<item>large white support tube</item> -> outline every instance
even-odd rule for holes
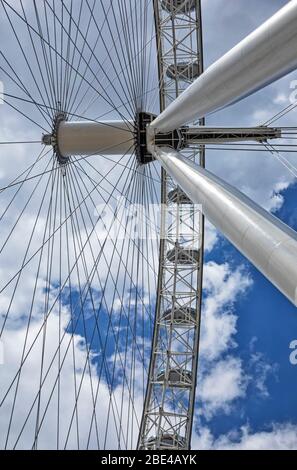
[[[272,82],[294,70],[297,66],[297,0],[292,0],[267,21],[212,65],[185,91],[156,118],[150,126],[160,132],[171,131],[180,127],[185,124],[197,119],[233,103],[262,88]]]
[[[134,126],[132,122],[128,123],[123,121],[107,121],[104,123],[90,121],[74,122],[63,121],[59,123],[57,141],[60,155],[64,157],[79,155],[93,155],[97,154],[122,155],[126,153],[131,149],[131,154],[133,150]]]
[[[252,263],[297,307],[297,233],[263,209],[239,191],[211,173],[180,156],[176,151],[168,147],[161,148],[157,147],[152,148],[155,156],[161,164],[193,202],[201,204],[203,213]]]

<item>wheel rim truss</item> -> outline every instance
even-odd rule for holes
[[[162,169],[162,205],[159,280],[154,333],[147,390],[138,444],[139,449],[189,449],[192,431],[198,359],[201,310],[203,254],[204,220],[199,208],[191,202],[177,186],[172,178]],[[160,111],[162,111],[186,89],[203,70],[203,61],[201,11],[201,0],[154,0],[154,5],[160,81]],[[183,149],[182,154],[204,167],[204,148],[201,146],[195,149]],[[204,124],[203,120],[198,124]]]

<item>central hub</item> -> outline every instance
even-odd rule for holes
[[[146,164],[151,162],[156,160],[148,149],[147,134],[147,126],[151,124],[155,120],[157,116],[153,114],[144,112],[140,112],[136,114],[135,123],[135,147],[136,155],[137,159],[140,164]],[[169,146],[173,148],[178,149],[181,145],[181,133],[177,130],[175,131],[163,134],[156,134],[154,140],[156,145],[161,146]]]
[[[151,124],[156,117],[154,114],[144,112],[140,112],[136,114],[135,123],[135,151],[137,159],[140,164],[146,164],[151,162],[155,160],[155,159],[152,155],[148,150],[147,141],[147,126]]]
[[[45,145],[50,145],[53,147],[54,153],[60,165],[65,165],[67,162],[69,158],[68,156],[64,156],[61,152],[59,146],[59,142],[58,135],[59,127],[62,122],[67,121],[67,117],[65,113],[61,112],[57,112],[55,116],[53,121],[53,125],[52,134],[44,134],[42,138],[42,143]]]

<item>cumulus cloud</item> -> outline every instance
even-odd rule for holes
[[[211,252],[215,246],[219,239],[219,235],[217,229],[207,220],[205,220],[205,232],[204,247],[206,252]]]
[[[228,263],[219,264],[213,261],[205,264],[204,275],[204,288],[205,296],[203,308],[200,355],[199,380],[199,386],[197,392],[197,415],[208,421],[219,414],[230,414],[241,404],[249,392],[256,394],[260,398],[265,399],[269,397],[267,382],[270,377],[277,378],[278,365],[270,363],[263,353],[257,351],[257,338],[252,339],[249,346],[249,358],[244,363],[237,348],[236,336],[237,332],[238,308],[237,302],[242,301],[248,294],[253,284],[251,277],[242,265],[232,269]]]
[[[279,422],[271,425],[264,430],[259,432],[254,432],[247,426],[242,427],[239,431],[235,430],[230,431],[227,435],[222,435],[215,439],[210,430],[211,429],[205,427],[201,429],[199,435],[195,435],[193,441],[195,448],[203,450],[213,449],[214,450],[297,450],[297,426],[290,423],[279,424]]]
[[[232,404],[239,398],[243,398],[245,395],[247,387],[247,378],[245,375],[242,361],[238,358],[230,356],[218,362],[214,365],[209,374],[205,375],[199,388],[199,396],[202,406],[202,412],[205,418],[210,419],[218,413],[222,413],[227,414],[231,412]]]
[[[273,378],[278,381],[278,376],[279,368],[278,364],[270,362],[263,352],[257,351],[257,346],[258,338],[254,336],[250,342],[250,353],[249,360],[247,365],[250,375],[250,384],[254,389],[259,396],[263,398],[268,398],[270,395],[269,390],[267,384],[268,379]]]
[[[235,302],[241,295],[245,295],[252,284],[252,280],[249,275],[245,272],[243,267],[238,267],[234,272],[228,263],[219,264],[213,261],[209,261],[204,268],[204,278],[203,285],[206,296],[204,301],[203,310],[202,332],[201,343],[201,355],[209,361],[216,359],[224,352],[231,347],[237,346],[233,337],[237,331],[236,326],[237,320],[237,316],[233,308]]]

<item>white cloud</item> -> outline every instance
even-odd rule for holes
[[[204,301],[202,325],[201,348],[201,353],[203,357],[209,361],[216,359],[226,350],[236,345],[233,337],[236,333],[237,316],[234,312],[233,307],[234,302],[239,299],[240,296],[245,294],[252,285],[252,280],[242,267],[238,267],[234,272],[227,263],[219,264],[212,261],[205,265],[204,270],[204,278],[203,285],[207,296]]]
[[[273,424],[267,429],[262,431],[254,432],[247,426],[242,427],[240,430],[233,430],[226,435],[222,435],[215,439],[209,428],[203,427],[198,435],[196,434],[193,439],[193,448],[203,450],[211,449],[220,450],[297,450],[297,426],[290,423],[286,423],[282,424]]]
[[[289,105],[290,101],[289,100],[289,95],[286,94],[282,92],[279,92],[275,97],[273,100],[273,103],[279,105],[279,104],[283,105],[285,104]]]
[[[219,264],[211,260],[204,266],[204,291],[206,295],[203,306],[200,348],[199,376],[197,393],[198,405],[198,413],[203,415],[207,420],[218,414],[231,412],[234,402],[245,395],[248,379],[241,360],[229,352],[237,346],[235,339],[237,319],[235,304],[248,290],[252,286],[252,281],[249,275],[242,266],[232,269],[228,263]],[[221,358],[227,353],[227,357]]]
[[[269,397],[269,391],[267,385],[267,379],[272,375],[276,377],[276,374],[278,369],[277,365],[273,364],[269,364],[265,359],[261,353],[258,352],[253,354],[252,353],[250,366],[254,367],[254,375],[253,377],[254,381],[254,385],[261,396],[265,398]]]
[[[257,338],[253,338],[250,343],[250,355],[248,360],[245,364],[240,357],[235,355],[237,346],[236,339],[238,314],[236,302],[243,299],[254,282],[241,265],[233,270],[228,263],[219,264],[212,261],[205,264],[204,275],[204,291],[206,295],[203,308],[200,355],[200,361],[197,397],[197,413],[207,420],[212,419],[215,415],[232,413],[238,399],[244,399],[250,386],[255,394],[263,399],[269,396],[267,385],[267,380],[272,376],[276,378],[277,366],[270,363],[266,357],[256,349]]]
[[[267,384],[267,380],[270,378],[278,379],[278,372],[279,368],[278,364],[269,362],[268,358],[261,352],[257,351],[256,345],[258,338],[254,336],[250,342],[250,356],[248,366],[251,375],[250,382],[256,391],[259,396],[263,398],[268,398],[270,395]]]
[[[202,383],[199,388],[199,397],[202,404],[202,411],[205,418],[210,419],[217,413],[223,413],[227,414],[231,412],[233,402],[239,398],[243,398],[245,396],[247,385],[247,378],[244,373],[242,361],[238,358],[230,356],[216,363],[209,373],[203,377]]]
[[[207,220],[205,220],[205,233],[204,244],[204,248],[206,252],[211,252],[215,246],[218,241],[219,237],[219,235],[217,229]]]

